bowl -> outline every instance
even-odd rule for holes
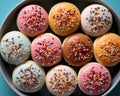
[[[118,15],[113,11],[113,9],[101,0],[24,0],[13,9],[9,14],[3,23],[0,30],[0,41],[2,37],[2,36],[8,32],[11,31],[15,30],[19,30],[16,24],[16,19],[19,12],[24,6],[31,4],[37,4],[43,6],[49,14],[49,11],[54,4],[65,1],[68,2],[70,2],[76,5],[79,9],[81,11],[87,6],[94,3],[103,5],[107,7],[111,11],[113,18],[113,24],[110,30],[110,32],[116,33],[116,34],[120,35],[120,19]],[[45,85],[40,91],[33,93],[25,93],[20,91],[13,85],[12,78],[12,73],[15,67],[16,67],[15,65],[11,65],[7,63],[0,57],[0,69],[3,76],[8,85],[20,96],[28,96],[26,95],[33,96],[39,96],[37,95],[44,96],[52,96],[52,95],[47,89]],[[112,91],[115,86],[117,85],[120,80],[120,63],[113,67],[110,67],[108,68],[112,76],[112,83],[110,87],[103,95],[103,96],[107,95],[110,91]],[[77,87],[75,91],[71,96],[87,96]],[[72,67],[77,71],[77,73],[80,67],[76,68],[77,67]],[[49,29],[48,27],[47,31],[49,30],[51,33],[52,31],[49,26]],[[59,63],[65,63],[65,61],[63,60]],[[49,68],[45,68],[45,70],[49,70]],[[61,40],[65,39],[61,37],[60,37]],[[91,61],[95,61],[94,59]],[[80,30],[82,29],[77,29]]]

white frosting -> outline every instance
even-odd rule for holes
[[[112,16],[109,10],[110,9],[108,9],[102,5],[97,4],[93,4],[89,6],[84,9],[81,14],[81,26],[84,32],[89,35],[92,36],[98,36],[103,34],[107,32],[108,32],[111,27],[112,23]]]
[[[76,87],[77,83],[77,75],[75,71],[71,68],[69,66],[63,65],[59,65],[55,67],[47,73],[46,80],[46,85],[48,89],[53,95],[58,96],[67,96],[73,93]]]

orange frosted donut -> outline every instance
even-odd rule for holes
[[[110,66],[108,67],[113,66],[114,66],[120,62],[120,36],[116,34],[112,33],[108,33],[98,38],[94,41],[94,55],[97,61],[98,62],[106,66]]]
[[[80,12],[78,8],[74,5],[71,3],[65,2],[61,2],[63,3],[59,3],[53,6],[50,11],[49,14],[49,24],[51,28],[53,31],[54,32],[59,35],[64,36],[66,36],[76,31],[78,28],[80,24]]]

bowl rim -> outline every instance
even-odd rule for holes
[[[9,86],[16,94],[24,96],[28,96],[26,95],[20,91],[13,87],[7,78],[8,77],[8,73],[7,75],[6,73],[3,69],[2,71],[1,62],[2,64],[1,55],[0,58],[0,72],[2,75],[4,79]],[[3,26],[7,19],[15,9],[21,7],[19,6],[23,6],[21,5],[25,3],[26,4],[30,1],[34,1],[32,0],[24,0],[22,1],[13,7],[9,13],[7,14],[5,18],[1,24],[0,30],[1,32],[1,30],[3,27]],[[105,96],[112,91],[115,87],[120,81],[120,68],[119,70],[115,77],[112,81],[113,82],[115,82],[105,93],[100,96]],[[92,0],[89,2],[97,2],[99,5],[99,3],[107,7],[108,7],[115,17],[117,17],[119,20],[120,21],[120,18],[117,14],[112,8],[112,7],[108,5],[105,1],[101,0]],[[80,0],[83,1],[90,1],[88,0]],[[119,24],[118,27],[119,25],[119,31],[120,29],[120,22]],[[1,36],[0,34],[0,38],[3,38]],[[67,2],[69,2],[68,0]]]

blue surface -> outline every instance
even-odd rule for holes
[[[13,9],[15,5],[16,5],[23,0],[0,0],[0,14],[1,12],[0,17],[0,26],[7,15],[10,11],[11,10]],[[3,78],[1,74],[0,75],[0,96],[17,96],[17,94],[13,92],[13,91],[7,84]],[[120,0],[103,0],[114,9],[114,11],[118,13],[120,17]],[[109,95],[108,93],[108,96],[120,96],[120,82]]]

